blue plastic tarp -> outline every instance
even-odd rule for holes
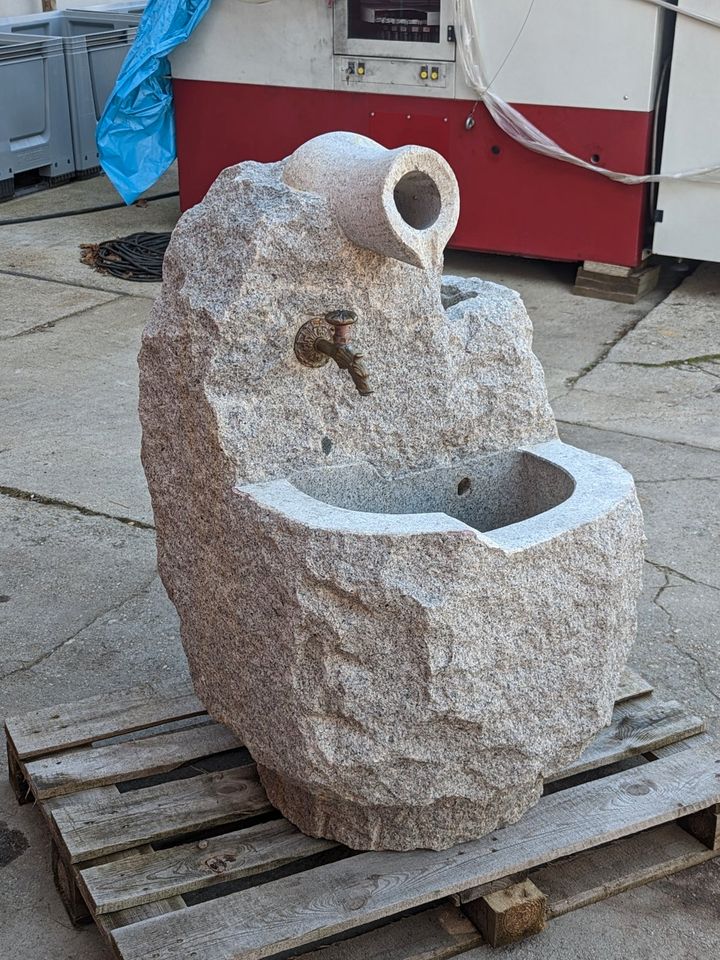
[[[101,165],[126,203],[131,203],[156,181],[176,157],[175,126],[168,55],[177,46],[187,40],[210,6],[211,0],[149,0],[138,29],[135,41],[124,62],[97,128],[97,142]]]

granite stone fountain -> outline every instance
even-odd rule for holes
[[[181,619],[182,638],[196,689],[211,715],[235,731],[249,749],[271,802],[301,830],[363,849],[446,848],[518,819],[539,798],[544,778],[576,758],[610,719],[615,692],[635,631],[643,543],[642,519],[632,479],[618,464],[560,442],[539,363],[531,351],[531,321],[517,292],[481,280],[442,276],[443,249],[458,221],[458,188],[451,168],[436,152],[415,145],[390,151],[361,136],[337,132],[314,139],[277,164],[242,163],[223,171],[200,204],[183,214],[166,254],[162,292],[144,334],[140,358],[142,454],[155,512],[160,574]]]

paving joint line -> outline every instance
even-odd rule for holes
[[[0,275],[12,276],[25,279],[31,279],[59,285],[73,287],[97,293],[97,292],[111,294],[117,297],[127,297],[148,300],[153,298],[143,296],[139,294],[85,284],[72,281],[62,280],[19,271],[8,270],[4,268],[0,268]]]
[[[13,499],[34,503],[44,506],[52,506],[57,508],[75,511],[85,516],[112,520],[134,528],[146,530],[155,530],[155,526],[142,520],[110,514],[57,498],[50,497],[18,488],[0,485],[0,495]]]
[[[59,323],[82,315],[90,311],[115,302],[123,296],[121,293],[101,302],[83,307],[66,315],[42,323],[27,329],[16,333],[0,337],[1,340],[9,340],[28,336],[46,331],[52,329]]]
[[[603,432],[656,443],[683,447],[692,450],[700,450],[718,455],[720,455],[720,450],[712,447],[708,447],[676,440],[653,437],[644,434],[636,433],[632,433],[614,428],[602,427],[592,423],[584,421],[573,421],[556,419],[556,423],[561,425],[582,427]]]

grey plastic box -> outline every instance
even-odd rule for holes
[[[0,33],[0,200],[14,196],[16,175],[36,169],[39,177],[49,183],[70,178],[75,169],[65,62],[61,40],[51,37],[37,37]]]
[[[135,14],[141,16],[146,6],[146,0],[142,0],[142,2],[117,2],[101,3],[80,8],[70,8],[72,12],[76,13],[89,11],[106,13],[113,12]]]
[[[80,175],[89,175],[98,171],[98,155],[95,136],[97,124],[126,55],[135,37],[139,14],[134,13],[65,10],[49,13],[0,19],[0,30],[27,38],[57,38],[61,44],[64,57],[75,170]]]

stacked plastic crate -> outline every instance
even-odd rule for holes
[[[126,9],[71,10],[0,19],[0,199],[10,198],[24,181],[52,185],[75,176],[86,177],[99,172],[95,135],[96,126],[122,63],[133,41],[142,11],[142,4],[122,4]]]

